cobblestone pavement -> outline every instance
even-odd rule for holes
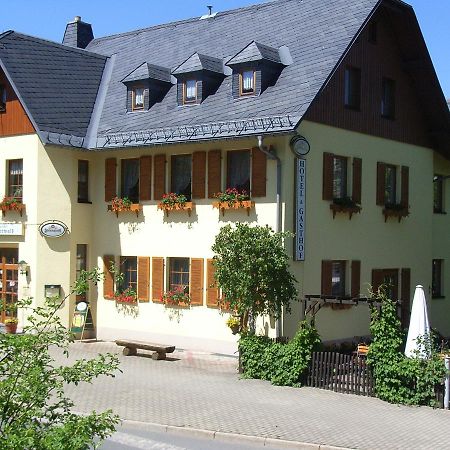
[[[108,352],[120,354],[122,372],[114,378],[102,377],[93,383],[69,388],[67,392],[75,401],[77,411],[82,412],[112,408],[122,419],[226,432],[361,449],[418,449],[437,450],[450,448],[450,437],[448,433],[450,421],[450,411],[392,405],[376,399],[342,394],[311,388],[276,387],[265,381],[240,379],[237,373],[237,359],[220,355],[196,353],[180,350],[176,351],[170,361],[153,361],[148,353],[142,352],[142,356],[122,357],[120,348],[111,343],[72,343],[70,358],[85,358]],[[61,363],[64,357],[57,357]]]

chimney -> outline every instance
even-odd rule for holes
[[[84,49],[94,38],[91,24],[81,21],[81,16],[75,16],[74,20],[68,23],[64,34],[63,43],[65,45]]]

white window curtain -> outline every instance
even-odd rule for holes
[[[143,107],[144,105],[144,89],[142,88],[136,88],[134,92],[135,94],[135,107]]]
[[[196,99],[196,87],[197,85],[196,80],[187,80],[186,83],[186,99],[188,100],[192,100]]]
[[[254,91],[254,72],[252,71],[244,71],[242,75],[243,81],[243,91],[246,92],[250,92]]]
[[[14,160],[10,161],[10,175],[22,175],[23,173],[23,160]]]

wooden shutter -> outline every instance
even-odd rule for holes
[[[139,190],[140,201],[147,201],[151,200],[151,186],[152,164],[152,155],[141,156],[140,161]]]
[[[138,275],[137,284],[137,292],[138,300],[144,302],[149,302],[149,294],[150,258],[148,257],[138,257],[137,260],[138,267],[137,268],[138,272],[137,277]]]
[[[152,300],[155,302],[161,302],[161,296],[164,291],[164,258],[160,257],[152,257]]]
[[[323,200],[332,201],[333,199],[333,165],[334,155],[330,153],[324,153],[323,156]]]
[[[201,258],[191,258],[190,279],[190,289],[189,289],[191,300],[191,305],[203,305],[203,279],[204,281],[203,270],[204,260]]]
[[[113,273],[110,272],[111,266],[114,262],[114,256],[110,255],[104,255],[103,258],[104,269],[103,292],[103,297],[106,299],[114,299],[114,278]]]
[[[213,198],[215,193],[220,192],[222,188],[221,173],[221,150],[212,150],[208,152],[208,198]]]
[[[165,192],[166,176],[166,158],[164,154],[158,154],[160,155],[155,155],[154,160],[154,196],[155,200],[161,200]]]
[[[409,323],[410,315],[410,302],[411,294],[410,290],[411,272],[409,268],[402,268],[401,271],[401,322],[404,328],[408,327]]]
[[[407,166],[402,166],[401,169],[401,203],[404,207],[408,209],[409,207],[409,167]]]
[[[372,272],[372,291],[376,296],[379,287],[383,284],[384,272],[383,270],[379,269],[373,269]]]
[[[219,293],[219,289],[218,289],[216,281],[214,277],[215,272],[215,268],[213,263],[213,259],[207,259],[207,275],[206,280],[207,284],[206,289],[207,294],[206,297],[206,302],[207,306],[213,307],[217,307],[220,298]]]
[[[331,296],[332,294],[332,261],[328,260],[323,260],[322,263],[322,270],[321,295],[326,296]]]
[[[256,147],[252,149],[252,170],[251,193],[251,197],[266,197],[267,166],[267,155],[262,152],[259,148]]]
[[[386,205],[385,204],[385,180],[386,166],[384,163],[378,162],[377,165],[377,179],[376,200],[376,204],[382,206]]]
[[[117,165],[116,158],[107,158],[105,161],[105,201],[110,202],[117,195],[116,190],[116,167]]]
[[[193,152],[192,165],[192,197],[194,198],[201,199],[205,198],[206,191],[205,187],[206,179],[206,152],[204,151]]]
[[[352,198],[355,203],[361,204],[361,195],[362,173],[362,158],[353,158],[353,167],[352,190]]]
[[[361,262],[357,260],[353,260],[351,264],[351,298],[355,298],[359,297],[360,293],[360,280]]]

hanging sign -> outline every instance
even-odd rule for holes
[[[23,228],[23,224],[19,223],[0,223],[0,236],[22,236],[24,233]]]
[[[67,232],[68,228],[63,222],[55,220],[50,221],[43,222],[39,227],[39,231],[42,236],[52,238],[57,238],[63,236]]]
[[[294,261],[305,261],[305,228],[306,198],[305,194],[306,184],[306,159],[296,158],[295,163],[295,205],[296,209],[295,214],[295,227],[294,250]]]

